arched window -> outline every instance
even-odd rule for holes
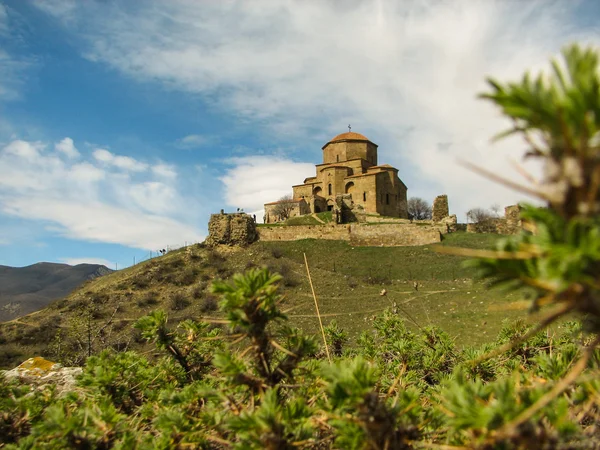
[[[386,193],[386,204],[389,205],[389,194]]]
[[[328,195],[332,195],[332,186],[330,183],[328,186]]]
[[[363,201],[366,202],[367,196],[366,192],[363,192]]]

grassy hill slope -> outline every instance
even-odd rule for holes
[[[0,367],[10,367],[28,357],[41,354],[75,364],[88,354],[109,346],[118,349],[144,347],[142,341],[132,326],[138,318],[155,309],[167,310],[172,325],[186,318],[205,318],[219,326],[218,299],[208,292],[211,281],[218,278],[227,278],[250,267],[267,266],[283,275],[282,290],[285,296],[284,309],[294,324],[309,332],[318,332],[318,324],[303,259],[306,252],[325,325],[334,319],[355,338],[364,330],[369,328],[373,317],[385,309],[394,307],[411,328],[437,324],[457,339],[458,343],[466,345],[484,342],[494,337],[500,328],[502,319],[522,316],[523,301],[518,293],[507,295],[485,289],[483,285],[472,281],[473,274],[461,266],[463,258],[435,253],[432,246],[410,247],[351,247],[347,242],[335,241],[303,240],[292,242],[259,242],[245,249],[233,248],[209,249],[198,245],[179,250],[89,282],[65,298],[42,310],[0,325]],[[499,237],[495,235],[456,233],[447,237],[441,245],[455,245],[476,248],[489,248]],[[387,295],[380,295],[381,289],[386,289]]]

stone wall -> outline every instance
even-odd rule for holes
[[[471,223],[467,224],[467,232],[476,233],[498,233],[498,228],[503,226],[501,225],[506,221],[502,218],[489,218],[476,223]]]
[[[520,216],[520,211],[521,209],[519,205],[512,205],[505,208],[505,217],[501,218],[490,218],[477,223],[471,223],[467,225],[467,232],[478,233],[494,233],[506,235],[516,234],[519,233],[522,228],[522,224]]]
[[[235,213],[227,214],[223,212],[219,214],[212,214],[209,221],[208,227],[209,235],[204,243],[209,246],[224,245],[229,245],[244,246],[250,244],[258,239],[258,235],[255,222],[253,218],[247,214],[243,213]]]
[[[304,226],[274,227],[260,227],[258,230],[261,241],[289,241],[305,239],[342,240],[347,241],[356,246],[411,246],[431,244],[441,241],[441,235],[437,227],[412,224],[383,224],[373,225],[354,223],[343,225],[330,224],[326,225]]]
[[[409,219],[404,219],[400,218],[383,216],[370,214],[365,214],[365,221],[368,223],[388,223],[409,224],[413,222]],[[427,221],[427,224],[430,225],[432,221]]]
[[[521,207],[518,205],[511,205],[506,207],[505,208],[505,218],[504,222],[501,227],[498,228],[498,232],[501,234],[515,234],[519,232],[522,228],[522,224],[520,215]]]
[[[449,212],[448,197],[447,195],[439,195],[434,199],[432,209],[432,222],[441,222],[445,217],[449,216]]]

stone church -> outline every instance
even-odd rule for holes
[[[350,131],[337,136],[323,146],[323,162],[316,165],[316,175],[305,179],[303,184],[293,186],[293,200],[286,202],[290,208],[290,217],[326,211],[334,211],[342,198],[346,204],[350,201],[351,207],[368,214],[401,218],[408,218],[407,207],[407,187],[398,176],[398,169],[386,164],[378,165],[378,146],[361,134]],[[265,204],[265,223],[274,223],[282,220],[280,201]]]

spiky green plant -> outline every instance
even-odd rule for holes
[[[316,346],[314,339],[305,336],[296,329],[284,325],[288,318],[278,309],[282,299],[277,287],[282,276],[271,274],[268,268],[250,270],[244,274],[234,275],[232,283],[215,282],[212,287],[213,293],[222,294],[221,309],[226,315],[231,329],[235,334],[236,342],[241,344],[247,341],[247,347],[240,353],[253,355],[249,362],[243,356],[235,356],[230,351],[222,353],[215,358],[215,365],[233,381],[247,386],[255,393],[263,392],[266,387],[275,387],[284,380],[292,380],[294,370],[305,356],[315,352]]]

